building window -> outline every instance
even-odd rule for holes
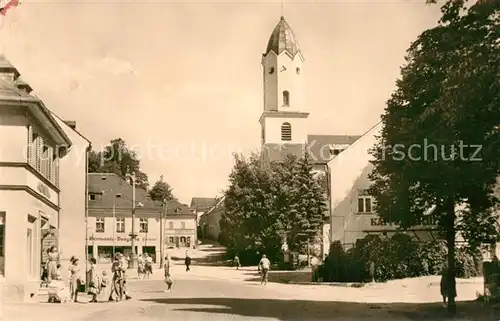
[[[124,233],[125,231],[125,218],[121,217],[123,218],[116,218],[116,232],[119,233]]]
[[[94,193],[90,193],[89,196],[89,201],[97,201],[102,199],[102,195],[100,194]]]
[[[286,122],[281,125],[281,137],[282,141],[291,141],[292,139],[292,131],[291,124],[287,122]]]
[[[341,149],[333,149],[332,152],[333,156],[335,156],[339,155],[342,151]]]
[[[102,218],[96,218],[96,232],[99,233],[104,233],[105,231],[105,222],[104,218],[100,217]]]
[[[173,222],[169,222],[169,229],[173,229],[174,227],[174,226]]]
[[[290,95],[288,91],[283,91],[283,106],[289,106],[290,104]]]
[[[181,222],[181,229],[185,229],[185,222]]]
[[[147,218],[140,218],[140,232],[143,233],[148,233],[148,222]]]
[[[372,197],[368,196],[361,196],[359,197],[358,198],[358,213],[373,213],[372,210]]]
[[[174,237],[169,237],[169,243],[174,243]]]

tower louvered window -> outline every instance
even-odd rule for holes
[[[286,122],[281,125],[281,140],[284,141],[291,141],[292,139],[292,129],[290,123]]]

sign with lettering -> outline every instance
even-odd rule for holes
[[[102,237],[90,236],[89,239],[89,241],[108,241],[113,242],[113,238],[114,237]],[[131,238],[129,237],[122,237],[118,236],[114,238],[116,242],[131,242]],[[136,241],[155,241],[158,239],[154,238],[138,237],[137,236]]]
[[[44,184],[40,182],[39,182],[37,186],[37,191],[44,196],[49,199],[51,198],[50,189]]]
[[[370,223],[371,226],[385,226],[389,225],[398,226],[398,224],[394,224],[386,223],[382,218],[378,217],[374,218],[371,218]],[[437,221],[433,218],[429,216],[424,216],[426,217],[423,217],[420,225],[423,226],[432,226],[437,225]]]

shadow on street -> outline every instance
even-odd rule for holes
[[[166,298],[164,299],[146,299],[142,301],[164,304],[190,306],[179,308],[171,307],[176,311],[182,311],[215,314],[237,315],[258,318],[275,318],[281,320],[369,320],[475,320],[488,321],[499,320],[500,311],[476,301],[457,302],[457,314],[454,318],[449,315],[445,308],[439,303],[412,304],[408,303],[381,304],[346,302],[335,302],[292,300],[221,298]]]

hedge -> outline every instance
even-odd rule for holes
[[[423,243],[413,242],[409,236],[399,232],[391,238],[381,238],[375,235],[370,235],[357,241],[354,247],[346,251],[339,241],[331,243],[329,254],[325,259],[322,276],[325,282],[360,282],[371,281],[370,272],[371,261],[374,265],[374,279],[381,282],[389,280],[428,275],[439,275],[442,270],[447,259],[447,247],[442,241],[434,241]],[[465,248],[456,248],[456,257],[457,277],[466,278],[478,275],[474,258]]]

